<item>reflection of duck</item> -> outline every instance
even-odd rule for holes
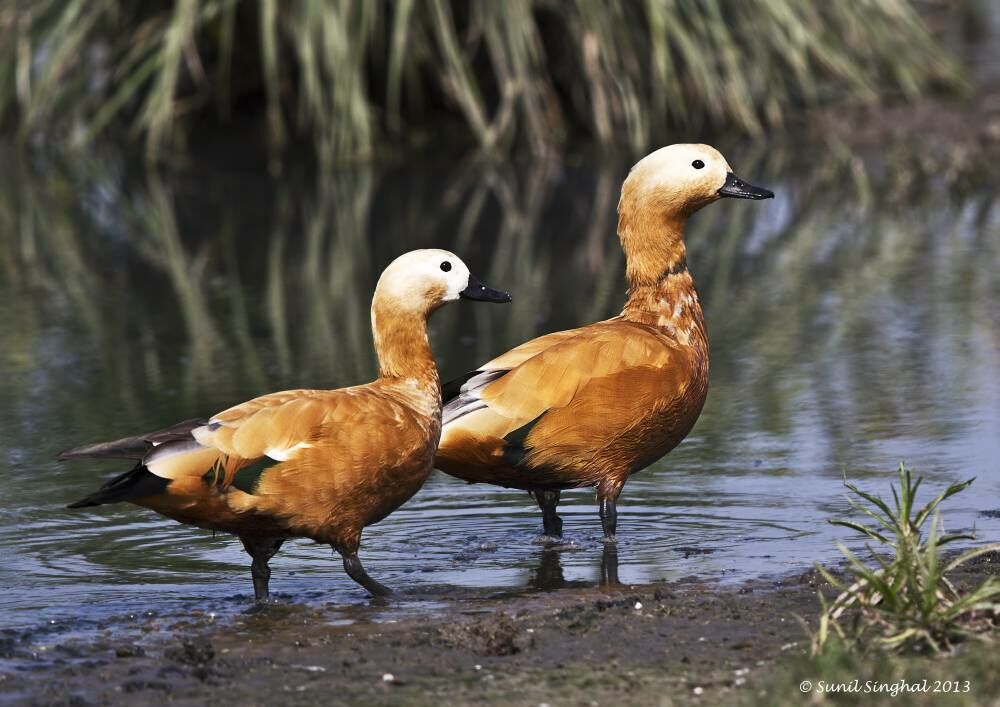
[[[561,562],[561,550],[551,547],[545,547],[539,552],[538,565],[528,582],[528,588],[540,590],[551,590],[563,588],[567,586]]]
[[[600,582],[601,586],[616,586],[620,584],[618,573],[619,566],[618,549],[616,543],[605,543],[602,554],[601,565],[601,578]]]
[[[628,477],[667,453],[684,438],[700,415],[708,387],[708,341],[697,292],[687,267],[683,234],[688,216],[724,196],[753,199],[773,198],[772,192],[748,185],[735,177],[722,155],[707,145],[673,145],[654,152],[636,164],[623,185],[619,207],[618,233],[627,259],[628,298],[620,316],[573,330],[555,332],[522,344],[445,387],[444,427],[435,465],[443,471],[470,482],[485,482],[532,491],[542,509],[545,534],[559,537],[562,523],[556,511],[561,489],[596,485],[605,540],[613,542],[616,530],[616,501]]]
[[[528,588],[546,591],[565,588],[574,585],[585,586],[590,583],[581,581],[571,582],[566,580],[561,562],[563,549],[556,546],[547,546],[540,551],[538,565],[528,582]],[[602,550],[599,586],[616,586],[620,584],[618,577],[618,550],[616,544],[610,543],[605,543]]]
[[[381,520],[409,499],[427,479],[440,431],[440,382],[425,328],[428,315],[444,303],[461,297],[496,302],[509,302],[510,296],[479,284],[461,260],[448,251],[422,250],[401,255],[383,272],[372,301],[372,325],[381,374],[374,383],[337,390],[292,390],[262,396],[202,420],[192,420],[148,435],[88,446],[64,453],[59,458],[108,457],[135,459],[136,467],[69,507],[76,508],[130,500],[183,523],[236,534],[253,560],[251,569],[257,602],[268,599],[269,561],[287,537],[305,537],[331,545],[343,556],[345,569],[351,578],[376,595],[389,591],[366,573],[357,555],[363,528]]]

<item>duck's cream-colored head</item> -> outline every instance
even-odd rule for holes
[[[646,156],[633,167],[623,186],[622,201],[628,196],[634,208],[648,209],[651,214],[686,217],[706,205],[724,197],[755,199],[773,198],[774,192],[747,184],[736,177],[725,158],[712,146],[701,144],[674,144],[659,149]]]
[[[428,340],[426,317],[444,304],[461,298],[499,303],[512,301],[508,293],[490,288],[480,282],[456,254],[443,250],[427,249],[408,252],[395,259],[383,272],[376,286],[371,312],[375,347],[379,360],[380,378],[419,380],[440,410],[440,389],[437,371]]]
[[[766,199],[775,196],[771,191],[747,184],[735,176],[725,158],[711,146],[700,144],[675,144],[660,149],[646,156],[635,165],[623,184],[619,206],[618,232],[627,261],[627,275],[631,287],[660,282],[665,275],[680,272],[686,268],[683,234],[687,218],[700,208],[723,197]]]
[[[489,288],[472,275],[462,260],[448,250],[424,249],[407,252],[395,259],[382,273],[375,290],[375,301],[384,303],[398,312],[411,312],[428,314],[444,304],[461,298],[493,302],[511,302],[509,293]]]

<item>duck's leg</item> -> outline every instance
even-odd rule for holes
[[[616,543],[617,516],[616,501],[624,484],[616,482],[607,483],[603,482],[598,487],[599,510],[604,536],[604,543]]]
[[[255,602],[260,603],[266,603],[269,598],[269,582],[271,571],[268,562],[278,551],[283,543],[283,539],[275,538],[255,538],[239,537],[245,550],[252,557],[251,572],[255,594]]]
[[[562,537],[562,520],[556,511],[560,496],[560,490],[551,490],[549,491],[535,491],[533,494],[537,503],[543,514],[543,531],[545,536],[557,539]]]
[[[355,550],[349,553],[342,552],[344,569],[351,578],[366,589],[374,596],[378,597],[390,595],[393,591],[377,581],[367,574]]]

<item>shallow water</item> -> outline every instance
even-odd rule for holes
[[[290,387],[335,387],[367,380],[374,374],[368,314],[370,294],[381,268],[399,252],[418,247],[453,248],[487,284],[512,290],[516,302],[506,307],[462,303],[438,313],[431,325],[434,345],[445,380],[532,336],[616,314],[624,297],[623,263],[614,231],[617,192],[629,161],[592,158],[501,166],[416,159],[405,165],[353,169],[318,180],[296,173],[277,181],[235,163],[227,170],[194,164],[167,175],[143,172],[110,151],[89,158],[28,164],[7,152],[0,164],[0,426],[4,487],[0,511],[0,627],[82,631],[115,617],[239,612],[251,599],[247,559],[234,539],[184,527],[139,508],[118,506],[80,512],[63,508],[124,467],[109,463],[55,463],[57,451],[77,444],[141,432],[213,412],[257,394]],[[929,478],[926,491],[975,475],[975,486],[946,503],[945,522],[950,531],[976,529],[983,540],[1000,540],[1000,212],[988,187],[958,194],[933,180],[898,188],[900,176],[878,155],[839,164],[824,153],[821,168],[799,166],[794,150],[725,147],[730,163],[748,180],[774,189],[779,198],[758,204],[725,200],[696,215],[689,232],[689,262],[705,304],[712,349],[711,393],[698,425],[681,447],[630,481],[619,503],[619,576],[625,582],[672,580],[694,574],[731,581],[779,573],[838,558],[834,542],[851,536],[826,520],[847,515],[842,475],[886,495],[901,459]],[[282,602],[340,606],[339,620],[389,619],[411,612],[446,609],[450,597],[529,592],[599,581],[603,556],[592,491],[565,492],[561,507],[568,543],[554,550],[535,543],[541,516],[526,493],[460,483],[436,473],[414,500],[365,534],[361,553],[370,574],[403,593],[392,605],[372,607],[327,548],[294,541],[273,561],[272,589]]]

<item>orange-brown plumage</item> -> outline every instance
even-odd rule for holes
[[[507,302],[510,296],[481,286],[456,256],[445,251],[414,251],[398,258],[381,277],[372,304],[373,333],[380,366],[379,378],[370,384],[335,390],[291,390],[264,395],[218,413],[207,420],[191,420],[158,433],[74,450],[61,457],[125,456],[136,459],[138,466],[72,507],[127,500],[184,523],[238,535],[254,559],[252,569],[258,601],[267,598],[268,560],[286,538],[303,537],[331,545],[344,556],[347,573],[375,594],[386,589],[366,575],[356,555],[364,527],[382,520],[417,492],[429,474],[441,427],[441,387],[426,331],[426,317],[444,303],[461,297]]]
[[[443,430],[435,466],[465,481],[491,483],[534,491],[543,510],[546,534],[560,535],[561,522],[554,512],[559,490],[579,486],[597,486],[606,536],[613,539],[615,528],[615,501],[628,477],[669,452],[687,435],[700,414],[708,390],[709,344],[700,302],[687,266],[683,234],[687,218],[699,208],[725,195],[763,198],[770,193],[736,181],[723,157],[706,145],[675,145],[653,153],[635,166],[623,186],[619,209],[618,233],[627,261],[628,296],[620,316],[576,329],[552,333],[527,342],[483,365],[466,379],[448,385]],[[735,183],[746,193],[724,191]]]
[[[213,416],[210,423],[191,432],[199,447],[166,462],[146,461],[161,475],[171,479],[165,493],[132,501],[197,527],[236,533],[242,537],[305,537],[330,545],[347,554],[357,551],[362,529],[384,518],[417,492],[427,476],[440,432],[438,378],[430,374],[422,379],[423,391],[410,379],[380,379],[371,384],[340,390],[292,390],[260,397]],[[273,462],[256,481],[251,494],[233,485],[237,472],[262,460]]]

